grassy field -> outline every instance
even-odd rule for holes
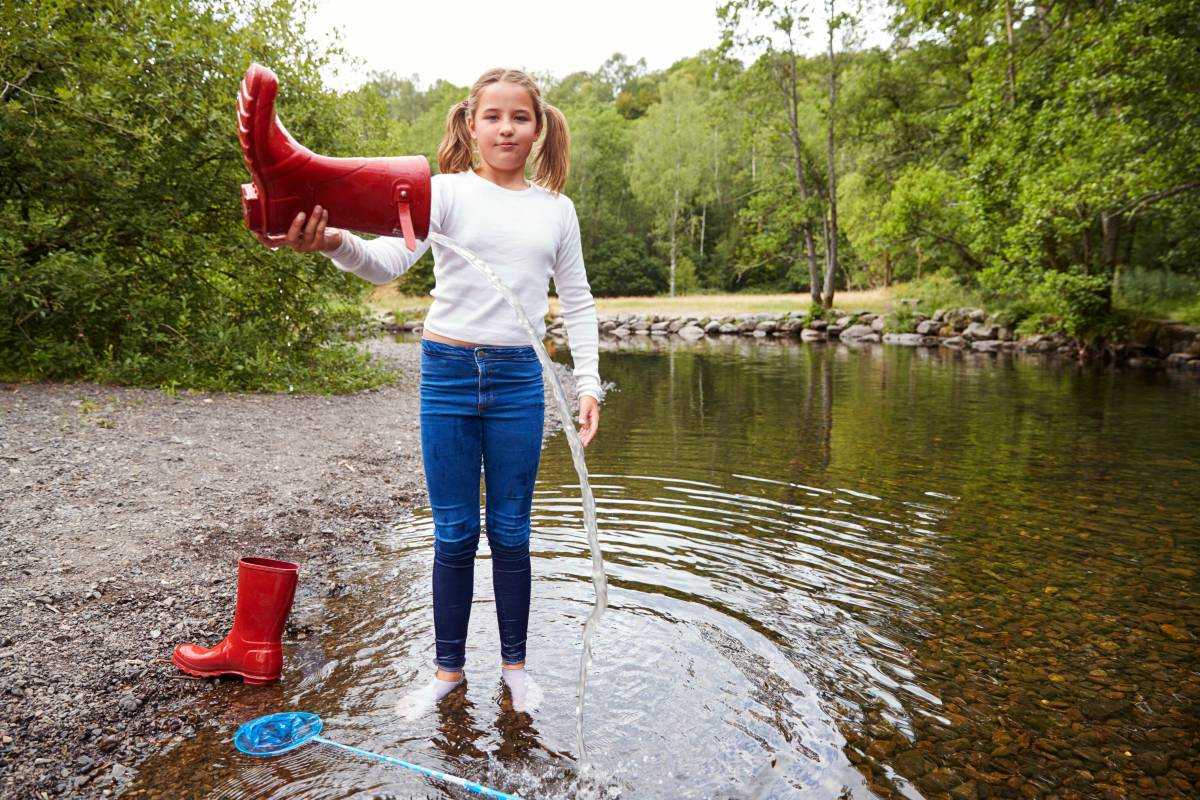
[[[697,294],[669,298],[664,296],[597,298],[598,313],[608,315],[630,313],[649,315],[716,317],[735,314],[764,313],[782,313],[806,310],[811,302],[810,294]],[[400,295],[390,285],[374,289],[368,299],[368,305],[373,311],[398,313],[400,319],[423,319],[431,300],[427,295],[423,297]],[[851,291],[839,293],[835,298],[835,305],[842,310],[864,310],[878,312],[889,310],[893,301],[893,290],[881,288],[864,291]],[[557,311],[557,298],[551,298],[551,311]]]

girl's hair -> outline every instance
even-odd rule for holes
[[[537,85],[526,72],[515,69],[496,68],[486,71],[473,85],[467,98],[453,106],[448,113],[445,135],[438,152],[439,171],[443,173],[461,172],[474,168],[474,150],[468,122],[475,112],[478,100],[485,87],[500,81],[507,81],[520,85],[528,91],[533,102],[536,123],[541,136],[534,152],[535,172],[533,181],[555,193],[560,192],[566,183],[569,164],[569,132],[565,116],[555,107],[545,102]]]

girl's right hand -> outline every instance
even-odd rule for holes
[[[275,236],[253,232],[260,242],[271,249],[287,246],[298,252],[310,253],[332,251],[342,244],[342,231],[335,228],[327,228],[328,211],[317,204],[309,217],[299,212],[285,236]]]

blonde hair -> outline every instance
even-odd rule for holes
[[[539,137],[533,155],[535,165],[534,182],[555,193],[560,192],[565,185],[568,173],[570,152],[569,131],[565,116],[554,106],[544,101],[539,88],[532,78],[522,70],[495,68],[485,72],[472,86],[467,98],[454,105],[448,113],[444,138],[438,150],[438,166],[441,173],[462,172],[474,168],[474,150],[468,122],[474,115],[478,100],[484,88],[500,81],[507,81],[521,86],[528,91],[532,100]]]

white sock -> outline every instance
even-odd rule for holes
[[[508,687],[512,700],[513,711],[531,713],[540,705],[543,696],[540,688],[528,673],[524,667],[516,669],[502,668],[501,673],[504,684]]]
[[[449,681],[435,677],[428,683],[414,690],[402,698],[397,705],[397,713],[405,719],[414,720],[433,710],[442,699],[462,683],[465,678],[465,674],[457,680]]]

